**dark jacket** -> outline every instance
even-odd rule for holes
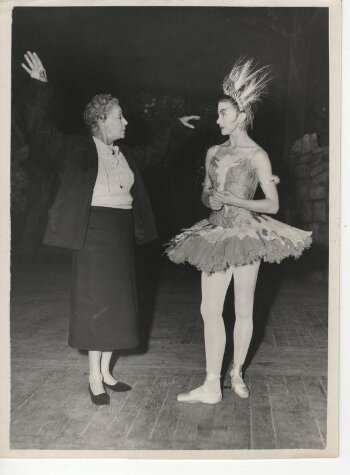
[[[59,189],[52,207],[49,211],[49,218],[43,242],[49,245],[79,250],[83,245],[87,230],[92,196],[98,169],[98,158],[95,144],[91,136],[63,134],[57,130],[49,116],[49,111],[53,96],[53,90],[50,84],[32,79],[28,91],[26,99],[26,122],[30,140],[35,146],[44,147],[49,159],[61,162],[62,170]],[[157,232],[149,198],[140,174],[140,170],[161,159],[166,151],[170,151],[172,143],[173,129],[178,125],[174,122],[160,140],[153,145],[144,147],[119,145],[135,177],[134,184],[132,188],[135,235],[137,244],[144,244],[157,238]]]

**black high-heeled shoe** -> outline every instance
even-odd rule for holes
[[[93,403],[96,405],[106,405],[110,404],[110,397],[106,392],[98,394],[98,395],[93,394],[90,384],[89,383],[88,388],[89,392],[92,403]]]
[[[118,381],[113,385],[111,385],[103,381],[103,385],[108,388],[115,392],[124,392],[129,391],[133,388],[131,386],[125,383]]]

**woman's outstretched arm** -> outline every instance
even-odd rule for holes
[[[27,52],[24,56],[27,63],[22,63],[23,69],[28,73],[31,78],[31,82],[28,88],[25,104],[25,119],[30,141],[40,148],[44,148],[50,158],[63,158],[66,153],[74,149],[76,141],[76,136],[62,133],[58,131],[49,114],[49,109],[53,100],[53,90],[51,86],[48,82],[47,73],[38,55],[34,52]]]
[[[168,161],[165,157],[169,157],[172,155],[174,147],[174,142],[176,135],[180,132],[183,127],[194,129],[195,128],[191,121],[200,120],[199,116],[194,115],[190,116],[184,116],[172,121],[162,135],[158,136],[156,140],[152,144],[143,146],[131,146],[130,149],[138,166],[141,171],[151,166],[158,165],[163,162],[166,165]]]

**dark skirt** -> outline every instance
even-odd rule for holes
[[[136,290],[133,221],[133,212],[129,210],[101,207],[91,207],[91,211],[86,238],[82,250],[73,252],[73,271],[69,337],[68,344],[74,348],[80,349],[102,351],[111,351],[118,349],[132,348],[138,345],[137,297]]]

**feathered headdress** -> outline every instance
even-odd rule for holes
[[[237,104],[239,110],[242,111],[247,112],[253,103],[260,101],[268,82],[272,79],[270,75],[271,70],[270,66],[265,66],[255,70],[253,64],[253,59],[240,58],[233,67],[229,75],[224,78],[223,85],[224,94],[230,96]]]

